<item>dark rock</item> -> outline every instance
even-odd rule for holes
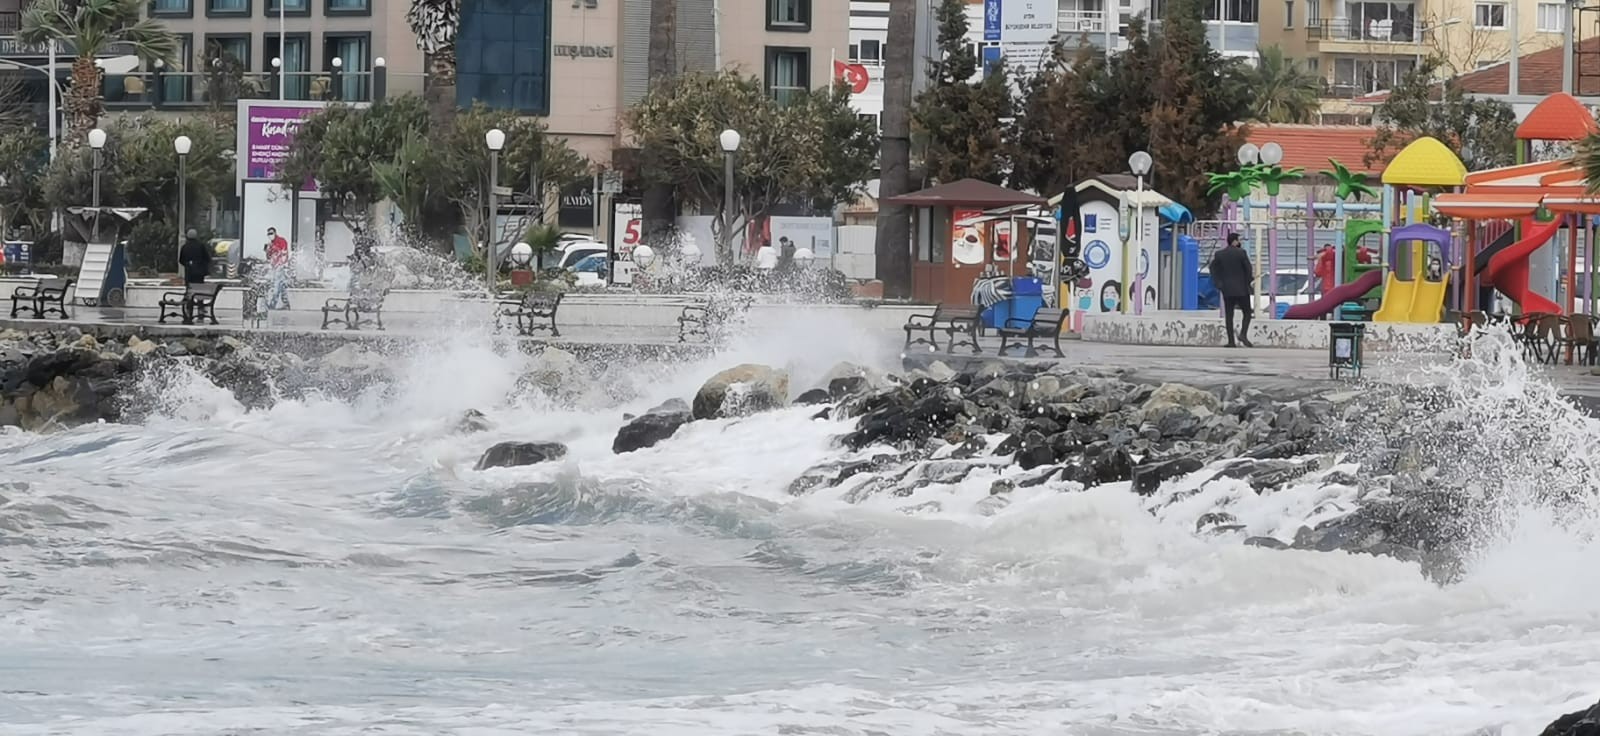
[[[567,452],[566,445],[554,442],[501,442],[489,448],[478,461],[476,469],[481,470],[498,467],[519,467],[554,460],[565,456]]]
[[[1023,437],[1017,434],[1013,434],[1003,439],[994,449],[994,454],[998,456],[1003,455],[1010,455],[1016,453],[1022,449],[1023,445]]]
[[[870,388],[870,381],[864,376],[856,375],[833,378],[829,381],[825,390],[818,388],[827,396],[833,399],[839,399],[862,392]],[[812,392],[807,391],[802,397]]]
[[[1259,536],[1247,538],[1244,542],[1244,545],[1260,547],[1277,550],[1289,549],[1290,545],[1272,537]]]
[[[1566,714],[1558,718],[1547,726],[1539,736],[1600,736],[1600,703],[1597,704],[1586,709]]]
[[[835,396],[826,389],[816,388],[807,391],[799,395],[794,402],[797,405],[820,405],[830,403]],[[836,381],[847,380],[845,379],[836,379]]]
[[[460,418],[455,425],[455,432],[462,434],[475,433],[485,431],[490,427],[487,417],[480,411],[473,409],[468,409]]]
[[[785,371],[757,364],[742,364],[717,373],[705,382],[694,397],[692,415],[696,419],[742,416],[783,406],[788,402],[789,377]]]
[[[1037,432],[1030,432],[1024,436],[1022,446],[1015,456],[1015,463],[1026,471],[1034,468],[1055,463],[1057,458],[1053,449],[1049,444],[1045,436]]]
[[[613,441],[613,452],[621,454],[651,447],[672,436],[680,427],[692,420],[689,405],[680,399],[670,399],[662,404],[649,410],[621,427]]]
[[[1066,464],[1062,474],[1062,479],[1076,482],[1087,488],[1103,484],[1130,480],[1133,466],[1130,455],[1124,448],[1111,446],[1109,442],[1099,441],[1085,447],[1082,455]]]
[[[1198,457],[1190,455],[1145,461],[1132,469],[1132,482],[1134,492],[1144,496],[1154,493],[1164,481],[1194,472],[1204,467],[1204,462]]]

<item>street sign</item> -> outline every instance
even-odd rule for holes
[[[601,189],[602,194],[616,195],[622,193],[623,181],[621,172],[615,171],[607,171],[602,174]]]

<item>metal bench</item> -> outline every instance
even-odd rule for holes
[[[1039,309],[1030,320],[1010,319],[996,331],[1001,335],[1001,343],[998,354],[1005,355],[1008,347],[1019,347],[1008,344],[1013,340],[1026,340],[1026,349],[1025,357],[1037,357],[1037,351],[1034,344],[1036,339],[1048,337],[1052,341],[1046,347],[1054,352],[1057,358],[1065,357],[1059,345],[1059,337],[1066,311],[1058,308]]]
[[[549,332],[551,337],[561,337],[556,320],[563,293],[541,293],[529,292],[517,299],[499,301],[496,313],[496,329],[501,329],[501,320],[505,317],[515,318],[518,334],[522,336],[533,336],[534,332],[544,331]]]
[[[22,285],[15,288],[11,296],[12,305],[10,315],[13,318],[17,317],[20,310],[24,308],[30,310],[34,319],[42,319],[49,314],[59,314],[61,319],[66,320],[69,316],[66,309],[66,295],[76,281],[72,278],[54,277],[40,280],[30,285]]]
[[[160,310],[159,323],[165,324],[168,317],[181,317],[184,324],[193,324],[194,320],[208,320],[213,325],[219,324],[215,314],[215,301],[223,286],[219,283],[186,284],[184,291],[169,291],[164,293],[158,303]]]
[[[680,343],[687,342],[689,337],[699,337],[709,340],[719,340],[726,335],[727,328],[734,318],[748,311],[754,302],[752,297],[744,295],[736,296],[710,296],[704,304],[684,306],[677,319],[679,330],[678,339]]]
[[[939,350],[938,333],[944,333],[949,341],[945,348],[946,353],[952,352],[957,345],[971,346],[973,354],[981,354],[981,348],[977,341],[980,318],[979,308],[970,305],[954,306],[940,304],[931,315],[910,315],[903,327],[906,334],[905,348],[918,344],[927,344],[935,350]]]
[[[346,297],[327,298],[321,309],[323,316],[322,329],[326,330],[331,325],[337,324],[344,325],[346,330],[359,330],[364,325],[371,325],[381,332],[385,329],[382,322],[382,312],[389,290],[385,289],[375,294],[354,295]]]

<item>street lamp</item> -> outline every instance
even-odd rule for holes
[[[1268,193],[1268,254],[1265,272],[1268,276],[1268,311],[1270,317],[1275,317],[1277,308],[1276,298],[1277,294],[1276,266],[1277,260],[1277,195],[1276,184],[1271,184],[1267,187]],[[1261,146],[1259,153],[1261,163],[1272,168],[1282,163],[1284,152],[1282,147],[1275,142],[1268,142]]]
[[[496,230],[498,210],[496,195],[498,184],[498,170],[499,156],[505,145],[506,135],[504,131],[498,128],[493,128],[485,133],[485,142],[490,154],[489,190],[487,198],[488,206],[488,234],[484,248],[486,284],[491,299],[496,291],[498,263],[496,256]]]
[[[723,254],[731,254],[734,201],[734,178],[735,156],[741,142],[741,135],[737,130],[726,129],[719,135],[719,142],[724,154],[724,187],[723,224],[719,249],[719,257]]]
[[[184,230],[187,226],[186,219],[186,162],[192,147],[192,141],[187,135],[179,135],[174,140],[174,149],[178,157],[178,181],[179,185],[178,204],[178,225],[176,229],[178,241],[181,250]]]
[[[797,248],[792,257],[794,262],[802,270],[810,269],[815,259],[815,255],[812,249],[805,247]]]
[[[342,58],[336,56],[331,59],[332,72],[331,79],[333,99],[342,101],[346,98],[343,92],[344,84],[342,71],[343,63]]]
[[[278,98],[281,102],[286,99],[286,84],[283,75],[282,67],[283,61],[281,57],[274,56],[270,61],[270,65],[278,87]]]
[[[100,182],[102,159],[102,150],[106,143],[107,135],[103,129],[95,128],[88,133],[88,141],[92,151],[92,206],[94,210],[94,216],[92,228],[92,241],[98,244],[98,222],[100,214]]]
[[[1131,171],[1136,177],[1136,195],[1134,203],[1131,227],[1133,233],[1134,253],[1125,253],[1123,261],[1123,270],[1121,307],[1123,313],[1142,314],[1143,273],[1136,270],[1138,265],[1139,257],[1143,255],[1144,207],[1143,193],[1145,176],[1149,173],[1153,162],[1151,155],[1141,150],[1130,155],[1128,162]],[[1130,310],[1130,286],[1134,297],[1139,302]],[[1132,283],[1136,278],[1139,283]]]

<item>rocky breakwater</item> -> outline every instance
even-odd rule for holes
[[[1424,398],[1372,391],[1296,391],[1268,393],[1237,385],[1214,390],[1179,384],[1141,382],[1131,373],[989,362],[956,371],[941,363],[887,377],[845,364],[794,403],[817,405],[817,418],[853,420],[852,429],[838,436],[839,457],[809,469],[789,485],[791,495],[830,492],[851,503],[882,497],[901,499],[908,514],[971,501],[973,487],[983,488],[976,511],[993,514],[1023,488],[1075,492],[1101,487],[1126,488],[1154,516],[1188,525],[1197,533],[1266,548],[1360,552],[1416,561],[1429,576],[1448,581],[1473,535],[1474,502],[1453,489],[1446,458],[1418,450],[1415,416],[1394,408],[1424,405]],[[627,421],[614,440],[614,451],[626,453],[668,441],[686,423],[721,417],[735,417],[787,404],[788,378],[772,367],[743,365],[716,375],[688,402],[673,400]],[[1268,522],[1240,510],[1275,494],[1291,494],[1278,502],[1288,516]]]
[[[69,327],[58,331],[0,331],[0,426],[16,426],[36,432],[101,421],[135,421],[152,412],[163,410],[193,394],[177,384],[189,377],[200,377],[231,392],[235,399],[248,408],[263,408],[282,398],[303,396],[312,390],[347,396],[389,379],[383,360],[348,346],[311,359],[287,352],[262,352],[233,337],[191,337],[154,341],[135,336],[122,343],[103,342]]]

